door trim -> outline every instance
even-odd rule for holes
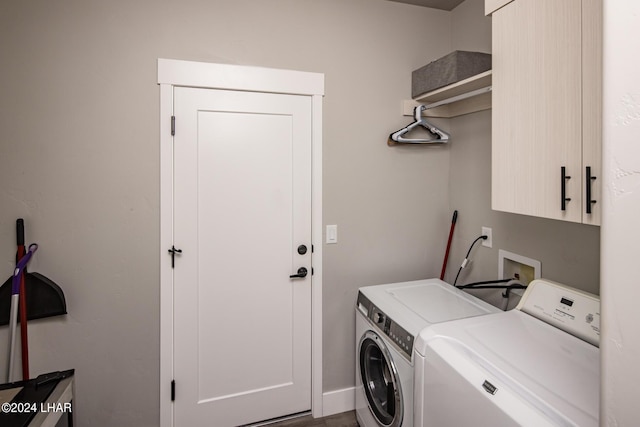
[[[173,113],[173,88],[178,86],[276,93],[310,96],[312,100],[312,240],[313,249],[312,260],[313,271],[312,282],[311,324],[312,359],[311,364],[312,386],[312,416],[323,417],[322,358],[322,141],[322,98],[324,94],[324,74],[256,67],[165,59],[158,59],[157,82],[160,88],[160,314],[160,427],[169,427],[173,426],[173,404],[171,400],[173,374],[173,272],[167,251],[173,244],[173,138],[171,134],[171,117]],[[175,386],[176,394],[180,388],[179,379]]]

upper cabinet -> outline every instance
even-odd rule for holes
[[[492,207],[496,210],[596,225],[600,224],[601,136],[601,33],[602,0],[486,0],[486,11],[492,12],[492,87]]]

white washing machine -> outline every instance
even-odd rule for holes
[[[512,426],[546,427],[551,426],[597,427],[599,420],[599,354],[600,306],[599,297],[546,280],[536,280],[531,282],[516,309],[472,319],[465,319],[429,327],[421,332],[417,340],[414,353],[416,357],[415,412],[414,425],[419,427]]]
[[[365,287],[359,289],[356,307],[356,394],[355,398],[357,419],[361,427],[393,427],[413,425],[414,365],[412,357],[415,338],[423,328],[440,322],[498,312],[497,308],[438,279],[430,279]]]

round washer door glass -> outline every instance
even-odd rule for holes
[[[359,349],[360,375],[370,410],[377,421],[381,426],[396,427],[400,426],[403,418],[402,394],[397,369],[389,351],[383,341],[375,332],[367,331],[361,339]]]

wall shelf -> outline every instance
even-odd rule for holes
[[[490,70],[452,84],[418,96],[412,100],[407,100],[403,101],[403,115],[409,116],[413,116],[415,107],[421,104],[426,105],[453,98],[475,91],[485,88],[490,88],[492,81],[492,72]],[[491,91],[488,90],[478,95],[444,104],[424,111],[423,115],[429,117],[438,117],[449,118],[484,110],[491,108]]]

